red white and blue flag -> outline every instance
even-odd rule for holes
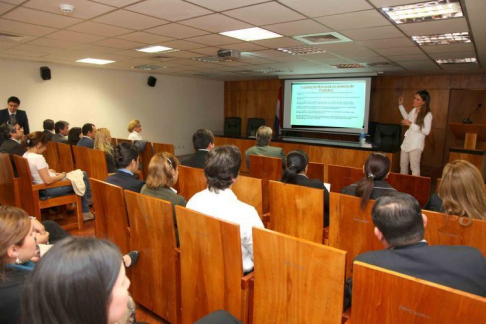
[[[279,90],[277,103],[276,107],[276,111],[274,125],[274,133],[276,137],[280,134],[280,129],[282,128],[283,122],[283,111],[282,92],[282,86],[280,86]]]

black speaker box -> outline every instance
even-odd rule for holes
[[[44,80],[50,80],[51,78],[51,70],[46,66],[40,68],[41,78]]]
[[[148,80],[147,84],[151,87],[154,87],[156,83],[157,79],[155,77],[151,76],[148,79]]]

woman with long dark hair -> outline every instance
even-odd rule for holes
[[[139,193],[146,182],[140,180],[137,173],[139,166],[139,156],[137,148],[133,145],[129,143],[119,143],[114,150],[114,158],[117,169],[114,175],[110,175],[106,180],[108,183],[122,187],[125,190],[130,190]]]
[[[368,157],[363,167],[364,177],[356,183],[346,187],[341,190],[341,194],[353,195],[361,198],[361,208],[365,209],[370,199],[376,199],[386,194],[391,191],[396,191],[393,187],[385,181],[385,180],[390,172],[390,160],[385,154],[379,153],[371,153]]]
[[[404,119],[401,121],[402,125],[409,126],[408,130],[406,131],[404,140],[401,146],[400,169],[400,173],[405,174],[409,174],[409,164],[412,171],[412,175],[420,176],[420,165],[421,157],[425,144],[425,137],[431,132],[432,120],[433,117],[430,110],[430,105],[431,97],[427,90],[422,90],[415,93],[413,108],[408,114],[403,105],[403,97],[398,97],[399,109]]]

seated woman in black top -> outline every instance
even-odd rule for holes
[[[82,131],[80,127],[74,127],[70,129],[68,135],[68,139],[67,144],[72,145],[77,145],[82,136]]]
[[[484,187],[484,181],[482,176],[478,169],[468,161],[458,160],[447,164],[444,168],[440,185],[438,186],[437,193],[434,193],[424,207],[423,209],[446,213],[448,215],[462,216],[469,219],[466,221],[462,221],[459,223],[465,226],[472,224],[472,219],[486,220],[486,191]]]
[[[346,187],[341,190],[341,193],[354,196],[361,197],[361,208],[365,209],[370,199],[376,199],[386,194],[391,191],[396,191],[393,187],[385,181],[385,180],[390,172],[390,160],[385,154],[379,153],[371,153],[368,157],[363,168],[365,175],[363,178],[356,183]]]
[[[138,171],[139,164],[138,157],[139,157],[137,148],[133,145],[128,143],[121,143],[115,147],[114,152],[115,162],[118,169],[116,171],[114,175],[109,176],[106,180],[108,183],[122,187],[125,190],[129,190],[140,193],[141,189],[145,182],[140,180],[138,176],[135,172]]]
[[[310,179],[306,176],[308,164],[309,160],[307,154],[303,151],[291,151],[287,156],[287,167],[284,171],[281,182],[292,184],[324,190],[324,225],[325,227],[329,225],[329,194],[328,190],[324,186],[323,182],[318,179]]]

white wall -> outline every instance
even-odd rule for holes
[[[176,155],[192,153],[192,134],[196,129],[205,128],[222,132],[224,117],[224,85],[222,81],[205,80],[172,76],[155,75],[157,82],[154,88],[147,86],[148,74],[144,73],[59,65],[1,59],[0,64],[0,108],[6,107],[8,97],[17,96],[21,101],[20,109],[27,111],[31,131],[42,130],[42,121],[48,119],[69,121],[71,127],[77,126],[81,127],[84,123],[91,122],[99,128],[105,127],[110,129],[113,137],[126,138],[128,134],[126,128],[130,120],[135,118],[141,121],[143,129],[143,138],[153,142],[170,143],[176,145]],[[41,80],[39,67],[47,64],[51,70],[52,79],[48,81]]]

